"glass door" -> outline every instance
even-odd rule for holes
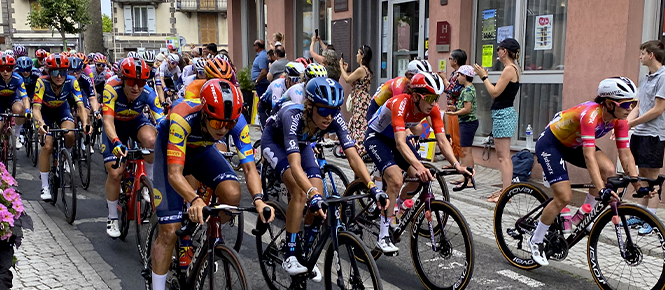
[[[417,1],[403,3],[393,4],[393,11],[392,54],[393,58],[392,69],[392,73],[393,77],[402,75],[406,72],[409,61],[418,57],[419,31],[419,15],[418,11],[419,5]]]

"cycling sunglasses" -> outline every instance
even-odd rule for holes
[[[315,106],[319,115],[323,117],[328,117],[326,116],[332,115],[333,117],[339,113],[341,109],[339,108],[341,107],[327,107],[316,105]]]
[[[238,121],[237,119],[235,120],[227,120],[209,119],[209,123],[210,127],[216,130],[223,129],[221,128],[225,128],[229,130],[233,129],[236,125]]]
[[[301,78],[300,80],[300,77],[289,77],[291,82],[295,84],[300,82]]]
[[[14,68],[13,66],[0,66],[0,72],[13,72]]]
[[[32,71],[32,67],[28,68],[16,68],[16,72],[22,73],[25,72],[30,72]]]
[[[611,101],[613,102],[620,107],[625,110],[628,110],[634,108],[637,104],[637,100],[632,99],[630,100],[626,100],[621,102]]]
[[[420,97],[428,103],[438,102],[438,100],[440,96],[435,94],[429,94],[425,95],[421,94],[418,94]]]
[[[126,84],[131,87],[138,86],[139,88],[145,86],[147,82],[147,80],[131,78],[123,78],[123,79],[125,83]]]
[[[58,77],[56,76],[65,77],[68,75],[68,69],[53,69],[49,70],[49,75],[53,78]]]
[[[103,63],[96,63],[95,65],[98,67],[103,67],[107,64]]]

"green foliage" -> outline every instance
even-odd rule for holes
[[[246,67],[239,71],[237,75],[238,81],[240,85],[241,90],[248,91],[253,91],[255,88],[254,83],[251,78],[251,72],[249,67]]]
[[[103,31],[104,33],[108,33],[112,32],[112,28],[113,28],[112,24],[112,20],[109,15],[103,14],[102,17],[102,21]]]
[[[35,28],[47,28],[53,31],[57,30],[63,39],[66,33],[73,34],[82,33],[85,29],[85,25],[89,24],[91,20],[88,12],[89,0],[38,0],[37,5],[33,4],[33,8],[27,18],[29,26]]]

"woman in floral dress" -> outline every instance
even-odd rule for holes
[[[360,65],[350,76],[347,72],[348,64],[342,58],[340,61],[341,75],[345,82],[353,87],[352,91],[348,98],[351,105],[352,111],[347,105],[347,110],[351,111],[353,114],[349,122],[349,130],[352,136],[358,145],[362,145],[367,125],[366,114],[370,102],[371,96],[369,92],[371,85],[371,79],[373,75],[369,64],[372,57],[372,51],[369,46],[364,45],[357,51],[356,60]]]

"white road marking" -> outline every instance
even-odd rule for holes
[[[22,172],[17,174],[15,179],[16,179],[31,181],[36,179],[31,174],[26,172]]]
[[[510,270],[503,270],[496,272],[499,274],[520,282],[529,286],[532,288],[538,288],[544,286],[545,284],[543,283],[528,277],[519,274]]]
[[[107,217],[98,217],[94,218],[90,218],[75,220],[73,224],[74,226],[84,223],[92,223],[105,222],[107,221]]]

